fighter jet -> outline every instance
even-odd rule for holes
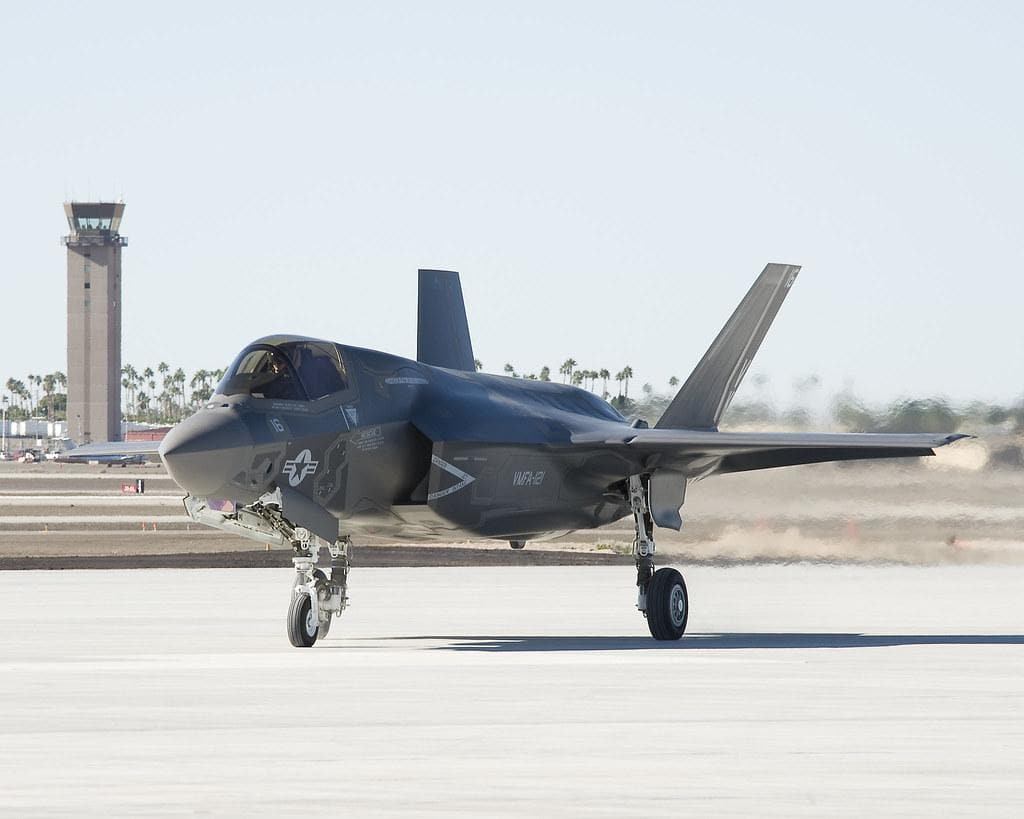
[[[512,547],[633,518],[637,603],[655,640],[678,640],[685,632],[690,608],[685,580],[676,568],[655,566],[655,527],[679,529],[687,484],[712,475],[830,461],[925,456],[963,436],[955,434],[846,434],[721,432],[718,424],[801,268],[768,263],[655,426],[628,420],[606,401],[576,386],[477,373],[459,275],[447,270],[419,270],[417,360],[305,336],[279,335],[262,338],[243,348],[205,406],[171,430],[157,449],[170,475],[187,494],[184,504],[192,520],[294,551],[295,574],[287,617],[287,634],[293,646],[312,647],[347,606],[351,538],[366,535],[438,541],[479,537],[508,541]],[[323,549],[330,554],[329,566],[317,566]]]

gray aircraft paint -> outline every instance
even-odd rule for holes
[[[340,355],[348,380],[344,389],[315,400],[287,400],[219,393],[201,410],[172,429],[158,449],[173,478],[192,495],[252,505],[271,492],[280,491],[285,516],[330,541],[341,533],[442,540],[466,536],[528,541],[605,525],[631,513],[625,485],[630,476],[641,475],[651,483],[651,514],[656,524],[678,529],[687,481],[721,473],[827,461],[922,456],[962,435],[872,435],[800,433],[721,433],[716,426],[800,268],[771,264],[766,267],[654,429],[633,427],[602,399],[574,386],[476,373],[458,273],[420,270],[418,362],[381,352],[325,342]],[[250,344],[280,351],[281,345],[318,340],[295,336],[271,336]]]

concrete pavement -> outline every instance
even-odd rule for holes
[[[679,644],[655,644],[635,610],[630,567],[354,569],[351,609],[315,649],[291,649],[283,632],[289,574],[286,570],[0,572],[0,815],[282,815],[295,814],[483,816],[768,815],[1023,815],[1024,800],[1024,569],[1014,566],[916,568],[796,566],[684,569],[691,594],[690,634]]]

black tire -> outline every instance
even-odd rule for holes
[[[679,640],[685,632],[689,611],[687,590],[683,577],[676,569],[663,568],[656,571],[648,585],[646,599],[646,611],[648,624],[651,635],[657,640]]]
[[[319,636],[319,625],[311,623],[312,619],[312,611],[311,602],[308,594],[293,595],[289,606],[287,618],[287,630],[290,643],[296,647],[312,647]]]
[[[522,540],[510,540],[509,543],[510,547],[515,550],[520,550],[525,549],[526,541]]]

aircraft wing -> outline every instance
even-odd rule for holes
[[[632,429],[609,436],[598,431],[572,435],[573,445],[593,445],[627,449],[652,459],[651,466],[680,469],[693,477],[790,465],[847,460],[928,456],[934,454],[934,449],[968,436],[960,434],[919,434],[722,432],[666,429]]]
[[[678,530],[683,525],[680,513],[688,481],[712,475],[812,463],[934,455],[934,449],[968,436],[960,434],[754,433],[659,429],[631,429],[601,432],[597,430],[571,436],[573,446],[605,448],[634,456],[651,475],[651,514],[657,525]]]

